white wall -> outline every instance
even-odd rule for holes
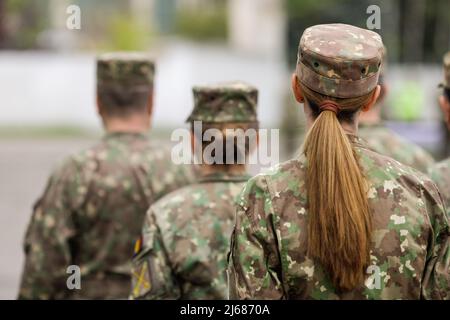
[[[228,11],[229,41],[232,46],[240,50],[254,54],[267,55],[278,57],[282,57],[284,53],[286,34],[285,30],[286,26],[286,19],[282,1],[278,0],[229,0],[228,5]]]
[[[9,52],[0,52],[0,90],[1,94],[0,105],[0,125],[43,125],[66,124],[93,127],[100,126],[95,110],[95,56],[91,54],[70,54],[31,52],[27,53]],[[164,46],[157,54],[157,70],[155,94],[155,112],[154,125],[158,127],[170,126],[175,127],[182,125],[192,109],[192,94],[191,89],[193,85],[234,80],[241,80],[256,85],[260,90],[260,113],[263,124],[274,125],[278,123],[282,95],[289,80],[282,61],[240,54],[222,46],[207,46],[177,41]]]

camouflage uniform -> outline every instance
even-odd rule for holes
[[[386,127],[382,124],[368,125],[360,124],[358,135],[365,140],[370,148],[376,152],[390,157],[406,165],[414,168],[423,172],[426,172],[429,167],[434,164],[434,159],[429,153],[417,145],[413,144]]]
[[[437,185],[442,195],[445,200],[446,207],[449,218],[450,216],[450,158],[448,158],[436,164],[430,168],[428,173],[431,178]]]
[[[429,168],[429,174],[431,178],[435,181],[439,188],[443,196],[446,201],[446,206],[448,215],[450,218],[450,158],[448,158],[440,162]],[[446,88],[450,88],[450,51],[444,57],[444,67],[445,79],[441,86]]]
[[[348,135],[370,188],[368,192],[369,205],[373,214],[373,239],[371,251],[371,262],[374,266],[366,281],[357,288],[348,292],[340,292],[334,288],[329,276],[319,263],[309,258],[306,251],[308,211],[305,176],[308,163],[304,155],[277,166],[269,173],[259,175],[249,180],[240,196],[236,219],[236,224],[232,237],[229,271],[230,297],[242,299],[387,299],[450,298],[450,288],[448,272],[450,255],[449,240],[449,227],[442,200],[434,183],[423,174],[392,159],[374,152],[365,146],[361,139],[352,135]],[[369,69],[376,75],[380,59],[381,38],[373,32],[350,26],[338,24],[315,26],[306,30],[300,43],[299,64],[308,65],[312,79],[300,77],[302,83],[321,93],[348,97],[366,92],[376,85],[376,79],[367,79],[361,71]],[[316,53],[320,53],[320,65],[314,64]],[[376,266],[379,270],[380,287],[376,282]],[[345,80],[353,80],[353,85]],[[341,68],[344,63],[348,68]]]
[[[153,202],[172,190],[185,185],[193,180],[192,172],[186,167],[172,165],[170,158],[170,148],[151,143],[146,134],[114,132],[107,134],[98,144],[69,158],[51,175],[44,193],[35,205],[32,217],[26,233],[24,247],[26,257],[19,294],[20,299],[72,299],[127,298],[129,292],[130,270],[129,256],[132,252],[134,241],[140,232],[146,210]],[[136,70],[128,72],[140,65],[143,76],[149,81],[153,79],[153,64],[149,61],[132,60],[122,63],[123,58],[98,61],[102,66],[98,72],[117,68],[116,75],[124,78],[128,75],[136,76]],[[81,290],[67,290],[66,281],[70,274],[65,273],[68,265],[78,265],[81,271]],[[99,81],[106,80],[100,72]]]
[[[233,175],[218,170],[214,173],[202,176],[199,182],[171,193],[151,206],[147,214],[141,239],[136,243],[135,254],[133,261],[133,278],[131,299],[225,299],[227,295],[226,270],[229,241],[234,222],[236,197],[249,177],[245,174]],[[233,84],[216,87],[194,87],[195,107],[187,121],[200,121],[216,124],[256,121],[256,105],[257,93],[256,89],[240,84]]]

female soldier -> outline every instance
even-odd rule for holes
[[[449,279],[449,227],[442,200],[436,187],[426,176],[392,159],[370,151],[356,135],[359,112],[370,109],[376,100],[380,90],[377,84],[383,49],[381,38],[374,32],[343,24],[316,25],[306,29],[300,41],[297,68],[292,78],[293,91],[298,102],[303,103],[309,129],[301,157],[283,163],[268,173],[251,178],[241,193],[232,240],[229,268],[230,297],[244,299],[389,299],[450,298]]]
[[[199,179],[196,183],[170,193],[151,206],[146,216],[141,239],[137,243],[133,260],[132,286],[131,299],[225,299],[228,293],[226,277],[227,255],[231,233],[233,229],[235,201],[245,183],[250,177],[246,172],[246,160],[257,144],[257,89],[239,81],[225,84],[194,87],[194,109],[188,119],[192,127],[192,144],[199,166]],[[197,130],[197,124],[202,125]]]

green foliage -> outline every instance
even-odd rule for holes
[[[225,6],[220,6],[214,10],[194,10],[190,9],[177,11],[175,30],[176,33],[187,38],[201,41],[216,40],[224,40],[227,36],[227,12]]]
[[[37,0],[32,2],[25,0],[7,0],[5,8],[6,12],[10,20],[15,22],[15,29],[13,30],[11,35],[7,35],[7,41],[11,47],[18,49],[27,49],[35,47],[37,38],[40,33],[49,27],[48,10],[48,0]]]
[[[307,16],[312,13],[315,13],[322,10],[329,10],[333,7],[339,4],[343,0],[319,0],[321,1],[313,0],[285,0],[285,4],[287,12],[290,17],[302,17]]]
[[[403,84],[395,93],[389,104],[392,108],[392,112],[393,118],[403,121],[414,121],[420,119],[422,110],[423,103],[424,99],[423,90],[417,82],[410,81]]]
[[[25,0],[7,0],[6,3],[6,11],[9,13],[17,13],[24,9],[26,7],[27,3],[27,1]]]
[[[147,28],[139,24],[128,15],[123,14],[119,14],[109,19],[105,37],[106,39],[104,46],[106,50],[118,50],[122,51],[143,50],[150,46],[152,38],[152,32]]]

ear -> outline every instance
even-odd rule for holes
[[[366,105],[362,108],[362,111],[366,112],[370,110],[374,105],[378,99],[380,95],[381,89],[380,85],[377,85],[377,86],[374,91],[370,99]]]
[[[449,129],[450,131],[450,101],[447,100],[445,96],[441,95],[439,98],[439,101],[440,107],[444,115],[444,121],[446,122],[447,126]]]
[[[385,81],[384,83],[380,84],[381,88],[380,93],[380,97],[379,95],[378,101],[382,102],[385,98],[389,93],[389,88],[386,84]]]
[[[291,78],[291,82],[292,88],[294,95],[295,99],[300,103],[304,103],[304,99],[302,91],[300,86],[299,83],[297,75],[294,73],[293,73]]]

